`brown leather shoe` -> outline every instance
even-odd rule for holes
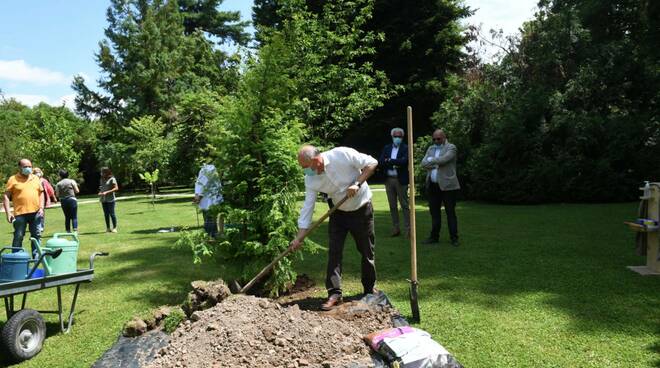
[[[321,305],[321,310],[328,311],[332,309],[336,306],[342,303],[342,296],[338,294],[333,294],[331,295],[330,295],[326,302]]]

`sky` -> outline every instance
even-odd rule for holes
[[[74,75],[82,75],[90,87],[96,87],[95,82],[101,75],[94,56],[98,49],[98,42],[104,38],[104,29],[107,25],[105,16],[109,0],[0,0],[0,90],[5,98],[13,98],[29,106],[44,102],[54,105],[64,104],[73,108],[74,93],[70,86]],[[482,26],[483,33],[487,34],[489,29],[502,29],[505,34],[515,34],[523,22],[532,18],[538,0],[465,0],[465,4],[477,12],[465,22]],[[243,20],[251,20],[252,0],[225,0],[219,9],[240,12]]]

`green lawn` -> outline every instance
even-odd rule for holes
[[[418,249],[421,321],[419,327],[428,331],[467,367],[660,367],[660,314],[660,277],[641,277],[624,266],[644,264],[644,259],[634,255],[634,236],[621,223],[636,216],[637,204],[506,206],[461,201],[458,208],[461,247],[449,247],[446,226],[441,235],[442,245],[433,247],[420,245]],[[111,257],[97,259],[95,282],[83,286],[78,301],[76,324],[69,335],[58,334],[53,316],[48,316],[50,335],[41,354],[19,367],[88,367],[114,342],[123,323],[130,318],[163,304],[176,304],[183,300],[191,280],[221,277],[218,264],[192,265],[191,256],[184,251],[171,248],[176,233],[155,233],[159,229],[174,226],[196,226],[195,211],[188,198],[160,200],[154,212],[145,198],[118,202],[119,234],[106,234],[100,204],[86,204],[79,207],[81,242],[80,267],[87,265],[85,259],[94,250],[110,251]],[[390,223],[384,191],[374,192],[376,215],[378,285],[404,314],[409,314],[408,282],[410,270],[409,247],[404,238],[389,238]],[[349,239],[345,252],[344,275],[346,294],[361,292],[357,252]],[[298,266],[299,272],[308,274],[323,288],[325,254],[308,255]],[[30,295],[28,306],[38,309],[52,308],[56,300],[54,289]],[[418,201],[418,238],[424,239],[429,232],[430,220],[424,201]],[[49,234],[63,228],[61,209],[47,209],[47,230]],[[3,245],[11,242],[10,225],[5,223],[0,239]],[[327,227],[323,226],[312,237],[325,246]],[[317,216],[328,207],[318,205]]]

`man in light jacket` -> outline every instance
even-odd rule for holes
[[[454,246],[458,246],[458,227],[455,209],[457,196],[460,189],[460,185],[457,177],[456,164],[457,148],[446,139],[446,136],[442,129],[438,129],[433,132],[433,145],[429,147],[421,164],[423,168],[427,170],[426,181],[427,194],[429,202],[429,207],[432,220],[432,226],[429,238],[424,241],[425,244],[433,244],[438,243],[441,226],[441,207],[444,202],[451,243]]]

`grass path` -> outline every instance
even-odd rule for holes
[[[660,278],[642,277],[628,270],[624,266],[644,264],[644,259],[634,255],[633,235],[620,222],[635,217],[636,203],[580,205],[505,206],[460,201],[458,208],[461,248],[450,247],[445,227],[438,247],[418,246],[421,320],[419,327],[429,331],[467,367],[660,367],[660,344],[658,336],[660,325]],[[123,323],[134,315],[144,313],[162,304],[176,304],[182,301],[192,280],[221,277],[218,264],[193,265],[188,252],[171,248],[177,233],[156,233],[159,229],[182,226],[196,226],[195,210],[187,197],[159,199],[155,212],[146,198],[134,198],[118,202],[119,234],[106,234],[100,205],[88,204],[79,206],[81,246],[80,267],[87,267],[87,257],[94,250],[108,250],[112,256],[96,260],[96,280],[91,284],[82,286],[77,308],[76,321],[71,334],[58,334],[54,316],[47,316],[49,335],[41,355],[17,367],[88,367],[115,341]],[[404,314],[409,314],[408,283],[410,265],[408,243],[402,238],[389,238],[389,215],[384,192],[373,193],[376,218],[378,285]],[[351,239],[346,242],[344,270],[346,291],[348,295],[360,292],[359,259]],[[307,255],[297,265],[299,272],[309,274],[322,288],[326,254]],[[29,295],[28,305],[34,309],[52,308],[56,300],[54,289]],[[63,229],[63,217],[59,208],[47,209],[47,236]],[[423,239],[429,231],[430,219],[424,201],[418,201],[418,238]],[[10,224],[0,228],[0,243],[11,243]],[[326,225],[311,236],[321,244],[327,244]],[[65,290],[65,299],[71,297],[71,290]],[[326,208],[318,205],[317,216]]]

